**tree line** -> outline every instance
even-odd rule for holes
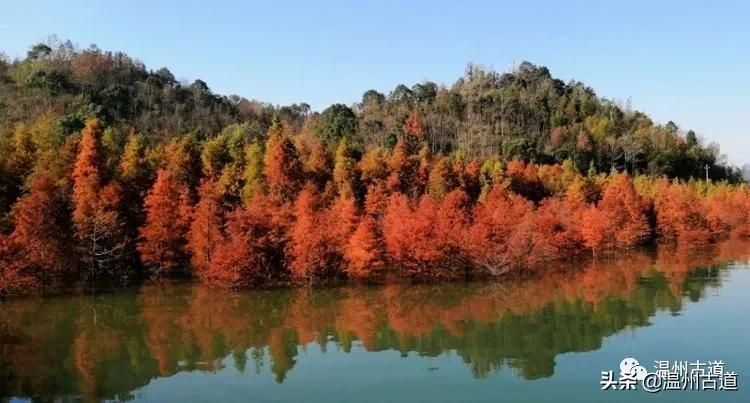
[[[657,239],[696,244],[749,233],[748,188],[739,182],[739,169],[719,165],[718,147],[704,147],[693,132],[682,133],[676,125],[656,126],[644,115],[599,98],[581,84],[552,80],[547,69],[524,63],[511,73],[499,74],[473,66],[449,90],[429,83],[398,87],[387,96],[369,90],[353,108],[335,104],[318,115],[305,104],[280,107],[210,93],[205,83],[179,84],[166,69],[151,71],[125,55],[92,48],[81,51],[65,43],[33,46],[25,59],[0,62],[0,179],[3,213],[0,242],[0,293],[37,289],[43,285],[105,279],[128,280],[136,277],[193,276],[209,284],[234,287],[292,283],[310,284],[341,279],[376,281],[392,275],[419,280],[453,279],[472,275],[498,275],[575,255],[631,247]],[[707,168],[711,180],[700,182]]]
[[[129,278],[142,273],[155,278],[185,274],[215,286],[261,286],[286,283],[311,284],[343,279],[378,281],[389,275],[419,280],[447,280],[471,276],[495,276],[580,254],[631,248],[653,239],[672,240],[682,244],[705,244],[722,238],[750,236],[750,191],[747,186],[716,182],[671,180],[644,175],[579,173],[569,159],[565,164],[545,165],[496,158],[468,160],[457,155],[431,155],[424,144],[420,115],[411,114],[392,153],[386,154],[376,147],[359,156],[344,138],[331,154],[320,140],[309,149],[287,124],[274,120],[266,144],[246,140],[241,125],[231,127],[201,146],[187,138],[176,138],[157,150],[136,147],[138,136],[132,135],[116,171],[108,170],[101,139],[105,133],[99,120],[90,120],[68,149],[70,163],[59,178],[46,171],[34,174],[29,191],[15,203],[9,215],[11,231],[1,239],[3,289],[8,292],[68,281]],[[145,160],[153,153],[157,166],[152,181]]]
[[[187,371],[218,372],[232,367],[248,376],[255,373],[282,383],[300,363],[317,358],[302,352],[317,348],[327,354],[379,352],[435,357],[448,353],[457,354],[474,377],[489,377],[506,370],[523,379],[536,379],[553,376],[557,354],[598,350],[603,339],[628,327],[646,326],[656,312],[680,313],[687,295],[696,302],[721,284],[726,262],[748,260],[747,243],[723,243],[694,257],[686,250],[660,247],[653,254],[640,251],[625,257],[591,262],[573,271],[562,268],[537,279],[510,284],[474,283],[467,287],[390,284],[380,288],[357,286],[275,290],[271,292],[238,293],[181,284],[146,284],[134,293],[112,294],[93,299],[71,298],[54,299],[24,298],[7,301],[0,312],[0,337],[13,341],[0,350],[0,371],[8,382],[0,383],[0,395],[51,400],[63,395],[90,401],[106,399],[126,400],[151,381]],[[70,365],[40,365],[45,362],[64,362]]]

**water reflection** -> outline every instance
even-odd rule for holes
[[[395,350],[403,355],[436,356],[449,352],[461,358],[474,377],[486,377],[504,369],[525,380],[554,376],[555,358],[560,353],[598,350],[606,337],[629,327],[648,326],[650,318],[660,309],[679,314],[685,297],[698,302],[709,287],[719,287],[726,262],[749,259],[750,245],[733,241],[700,253],[662,248],[589,264],[586,268],[560,268],[539,278],[516,283],[486,284],[399,285],[243,292],[225,292],[184,284],[148,284],[137,290],[99,296],[12,300],[0,305],[0,397],[20,396],[47,399],[83,398],[88,400],[133,398],[132,392],[155,379],[186,371],[217,372],[232,364],[239,372],[254,372],[262,376],[273,376],[280,384],[297,363],[301,349],[338,347],[330,354]]]

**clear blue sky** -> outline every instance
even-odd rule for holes
[[[3,4],[0,19],[0,49],[11,57],[23,57],[29,46],[53,33],[82,47],[95,43],[105,50],[121,50],[143,61],[150,68],[168,67],[178,79],[204,79],[216,93],[236,94],[277,104],[307,102],[318,111],[335,102],[352,104],[370,87],[386,93],[398,84],[430,80],[449,85],[463,73],[468,61],[502,70],[525,59],[548,67],[556,78],[581,80],[594,88],[600,96],[624,101],[631,97],[633,108],[647,112],[661,124],[673,119],[682,128],[695,130],[708,141],[716,141],[735,164],[750,162],[750,1],[538,1],[487,2],[471,1],[282,1],[246,2],[204,1],[67,1],[63,2],[24,0]]]

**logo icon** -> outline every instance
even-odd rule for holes
[[[643,381],[648,373],[645,367],[641,366],[635,358],[629,357],[622,360],[620,364],[620,377],[634,379],[638,381]]]

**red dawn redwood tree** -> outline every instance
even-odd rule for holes
[[[333,271],[336,266],[334,246],[332,236],[321,226],[325,221],[321,212],[321,201],[312,187],[308,186],[301,191],[294,205],[293,213],[294,221],[290,228],[289,233],[290,238],[287,250],[292,277],[297,281],[312,284],[315,280],[329,277],[335,274]]]
[[[645,214],[646,203],[641,196],[637,194],[632,182],[626,174],[615,174],[609,178],[609,181],[605,188],[598,206],[606,215],[615,246],[628,248],[633,246],[645,237],[648,233],[649,229]]]
[[[413,112],[409,112],[407,117],[402,128],[404,135],[412,141],[416,143],[422,140],[423,134],[423,123],[421,117],[417,113]]]
[[[68,235],[68,221],[66,217],[67,211],[59,189],[46,175],[42,174],[32,181],[30,193],[22,197],[14,206],[10,215],[13,231],[7,236],[0,238],[0,295],[14,291],[28,290],[39,286],[46,285],[65,276],[73,265],[74,260],[70,253],[71,243]]]
[[[358,221],[358,210],[356,202],[354,198],[350,196],[340,196],[335,199],[324,213],[323,219],[324,223],[323,231],[329,232],[330,237],[338,251],[341,251],[351,235],[357,227]]]
[[[715,226],[709,221],[709,211],[706,200],[696,190],[693,185],[667,181],[663,180],[658,183],[655,204],[657,220],[657,228],[661,237],[665,239],[674,240],[685,245],[709,243],[715,240],[718,234],[715,230]]]
[[[445,274],[451,276],[456,275],[461,268],[468,277],[467,234],[470,225],[471,215],[471,203],[467,194],[462,189],[456,189],[446,194],[436,209],[436,214],[434,222],[435,230],[434,247],[442,252],[445,270],[451,272]]]
[[[452,263],[455,257],[451,253],[451,237],[444,234],[443,230],[447,223],[457,217],[453,212],[440,211],[430,196],[423,195],[416,206],[412,208],[409,199],[402,194],[395,194],[390,198],[382,223],[383,232],[386,248],[392,261],[398,265],[407,277],[431,280],[435,280],[452,276]],[[438,220],[439,212],[442,217]]]
[[[390,259],[394,262],[402,266],[409,261],[412,256],[410,247],[414,240],[411,236],[420,234],[414,232],[413,220],[411,220],[412,211],[409,200],[406,196],[400,193],[395,193],[389,199],[382,220],[382,226],[385,244]],[[419,269],[419,263],[417,263],[415,271]]]
[[[192,211],[190,204],[188,187],[172,177],[170,172],[166,170],[160,170],[153,186],[144,199],[144,208],[146,215],[145,223],[139,230],[141,239],[137,246],[142,262],[149,267],[153,276],[157,277],[186,263],[184,256],[187,232],[189,228]]]
[[[293,141],[279,121],[276,119],[269,130],[269,137],[266,147],[266,152],[264,164],[264,174],[269,194],[277,200],[282,201],[289,201],[294,199],[302,184],[304,179],[304,169],[299,157],[298,152]]]
[[[460,177],[460,182],[461,186],[471,200],[476,201],[480,195],[482,186],[480,178],[481,176],[481,169],[482,163],[478,160],[471,160],[462,170]]]
[[[305,169],[307,179],[315,185],[319,192],[324,191],[327,184],[331,178],[333,168],[333,164],[326,148],[322,141],[316,139],[313,144],[309,158],[306,160]]]
[[[222,227],[223,223],[223,210],[215,182],[210,180],[205,180],[200,186],[198,194],[198,202],[194,209],[190,228],[187,235],[187,247],[191,255],[191,262],[194,273],[197,277],[202,279],[207,273],[217,246],[223,239]]]
[[[383,272],[385,265],[385,248],[383,240],[378,227],[377,221],[372,216],[366,216],[359,223],[356,229],[345,246],[344,253],[346,264],[344,268],[345,273],[352,279],[363,280],[371,279],[378,276]]]
[[[382,216],[386,209],[390,195],[386,185],[382,182],[371,185],[368,189],[365,197],[364,206],[365,213],[374,217],[374,218],[378,218]]]
[[[468,251],[473,263],[491,275],[499,275],[513,268],[518,264],[516,257],[517,251],[509,240],[519,239],[518,231],[522,222],[526,221],[533,212],[533,204],[525,198],[509,192],[500,185],[494,185],[481,202],[473,210],[473,220],[467,237]]]
[[[209,284],[222,287],[255,286],[285,280],[287,273],[283,271],[288,216],[285,205],[278,205],[269,197],[257,195],[245,208],[238,208],[228,216],[226,227],[226,236],[218,243],[208,269],[201,275],[201,280]]]
[[[411,152],[408,143],[404,138],[400,138],[394,148],[393,152],[388,161],[388,167],[389,175],[386,182],[391,192],[399,192],[414,197],[418,196],[420,186],[418,178],[420,162],[419,157]]]
[[[601,250],[606,247],[608,241],[610,224],[607,216],[605,212],[593,206],[583,210],[579,215],[579,229],[583,242],[584,246],[591,250],[594,256]]]
[[[97,275],[102,271],[110,269],[109,264],[119,257],[125,245],[122,230],[122,223],[118,211],[121,190],[116,182],[104,183],[102,170],[101,153],[101,127],[98,120],[94,119],[88,121],[83,131],[78,153],[73,170],[73,204],[74,208],[72,218],[79,248],[90,268],[92,275]]]

